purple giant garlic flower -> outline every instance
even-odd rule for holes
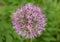
[[[42,34],[42,30],[43,31],[46,24],[45,21],[45,16],[42,12],[40,8],[34,5],[29,3],[30,4],[27,4],[18,9],[15,13],[14,11],[13,18],[13,27],[16,29],[17,33],[23,37],[29,38],[33,38]]]

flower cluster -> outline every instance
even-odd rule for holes
[[[27,4],[23,6],[16,11],[14,12],[13,17],[13,27],[15,28],[18,33],[19,34],[23,37],[29,38],[33,38],[39,35],[41,35],[42,31],[43,31],[46,24],[45,21],[45,16],[42,12],[40,8],[34,5],[29,3],[30,4]]]

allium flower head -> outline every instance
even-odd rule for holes
[[[15,13],[14,11],[13,18],[13,26],[16,30],[20,36],[21,35],[23,37],[29,38],[33,38],[37,36],[41,35],[42,31],[43,31],[46,24],[45,21],[45,16],[42,12],[40,8],[34,5],[29,3],[30,4],[27,4],[18,9]]]

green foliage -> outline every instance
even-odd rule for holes
[[[31,41],[34,42],[60,42],[60,1],[58,0],[0,0],[0,42],[26,42],[23,40],[25,39],[21,37],[17,34],[19,33],[16,33],[15,29],[13,29],[11,16],[12,16],[13,12],[18,8],[27,3],[32,3],[38,6],[42,9],[44,14],[45,14],[47,19],[46,22],[47,24],[44,31],[43,32],[41,36],[36,37]]]

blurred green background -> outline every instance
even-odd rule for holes
[[[0,42],[25,42],[25,39],[18,35],[18,32],[17,34],[14,28],[13,30],[11,15],[12,17],[13,12],[23,5],[29,3],[35,4],[36,5],[40,7],[43,11],[43,12],[46,16],[47,20],[46,19],[47,23],[46,21],[47,24],[44,31],[43,31],[42,35],[33,39],[32,42],[60,42],[60,0],[0,0]],[[27,40],[28,40],[28,39],[27,38]]]

